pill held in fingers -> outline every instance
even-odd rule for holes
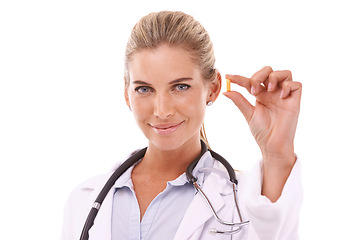
[[[231,90],[231,80],[227,78],[226,80],[226,84],[227,92],[230,92]]]

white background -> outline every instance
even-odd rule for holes
[[[132,27],[141,17],[152,11],[167,10],[181,10],[191,14],[204,25],[209,32],[214,43],[217,61],[216,65],[222,74],[230,73],[249,76],[267,64],[277,70],[290,69],[295,80],[303,82],[303,97],[300,117],[295,144],[303,166],[304,203],[301,215],[300,239],[356,239],[354,214],[356,214],[355,131],[356,113],[355,109],[356,65],[355,3],[350,1],[181,1],[76,1],[27,1],[5,0],[0,3],[0,204],[0,239],[59,239],[61,228],[63,207],[70,191],[86,178],[109,170],[111,166],[135,149],[146,146],[146,140],[137,128],[131,113],[125,104],[123,94],[123,56],[126,42]],[[230,160],[236,169],[249,170],[260,156],[259,149],[250,135],[248,127],[238,110],[225,96],[220,96],[213,106],[208,108],[206,119],[206,129],[209,141],[214,149]]]

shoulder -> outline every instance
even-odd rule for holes
[[[64,210],[64,215],[62,229],[62,239],[77,239],[80,235],[80,231],[82,228],[86,219],[86,217],[90,210],[91,206],[93,202],[94,194],[95,190],[101,185],[105,178],[105,173],[91,178],[83,182],[73,189],[69,195],[66,202]]]
[[[101,174],[87,179],[75,187],[72,191],[69,196],[69,200],[70,199],[76,198],[84,194],[89,193],[93,191],[103,185],[105,180],[108,176],[108,173],[104,174]]]
[[[124,160],[119,161],[116,163],[111,167],[109,169],[106,173],[102,173],[93,177],[90,178],[84,181],[75,187],[70,194],[68,200],[69,202],[78,200],[82,202],[83,204],[84,199],[89,199],[88,196],[89,195],[93,192],[102,189],[105,184],[112,174],[125,160],[140,150],[135,150],[125,157]]]
[[[69,195],[65,207],[65,214],[71,219],[83,215],[80,213],[87,213],[91,207],[92,204],[95,197],[94,194],[96,192],[105,184],[107,177],[108,179],[108,174],[101,174],[86,180],[81,183],[74,188]]]
[[[80,230],[81,230],[92,205],[96,197],[112,174],[124,161],[118,161],[115,165],[110,168],[107,172],[90,178],[84,181],[78,185],[73,189],[69,195],[64,209],[64,213],[62,235],[62,239],[78,239],[80,235]],[[132,155],[138,151],[135,151],[128,156],[128,157]]]

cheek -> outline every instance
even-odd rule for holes
[[[130,107],[130,109],[137,123],[139,123],[141,118],[142,119],[145,118],[147,116],[149,109],[149,105],[147,101],[142,100],[142,99],[137,97],[133,91],[135,90],[131,89],[128,89],[127,93],[125,96],[127,97],[126,101],[127,101]]]
[[[149,101],[145,101],[141,99],[138,99],[132,98],[130,102],[131,104],[131,109],[134,116],[136,120],[144,118],[152,112],[151,109],[151,105]]]
[[[193,97],[190,97],[184,100],[184,104],[181,105],[185,112],[186,113],[191,116],[195,118],[197,121],[201,121],[202,122],[204,118],[206,109],[206,97],[202,94],[195,94],[197,95],[193,95]]]

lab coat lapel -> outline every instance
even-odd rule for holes
[[[175,236],[174,240],[188,239],[194,234],[200,236],[205,222],[212,217],[213,217],[213,213],[210,208],[206,201],[200,193],[196,193],[196,194],[187,210],[187,211],[181,223]],[[220,193],[219,189],[216,185],[217,179],[212,173],[205,181],[202,189],[209,199],[217,213],[224,205],[224,201]]]
[[[92,227],[89,232],[89,240],[111,240],[111,229],[112,209],[114,189],[113,187],[108,193],[98,213],[93,226]],[[101,190],[101,188],[97,188],[93,193],[93,197],[92,202],[93,203]]]

